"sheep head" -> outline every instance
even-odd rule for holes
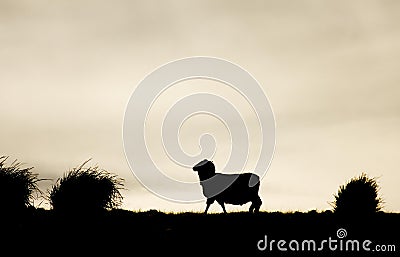
[[[204,180],[209,178],[215,175],[215,167],[212,161],[210,161],[206,159],[205,159],[200,162],[196,164],[193,168],[194,171],[197,171],[199,176],[200,180]]]

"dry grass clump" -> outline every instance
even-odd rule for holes
[[[93,212],[116,208],[122,204],[122,198],[123,198],[119,190],[123,188],[123,180],[115,175],[105,170],[99,169],[99,166],[84,168],[84,165],[89,161],[86,161],[80,166],[69,171],[54,184],[49,192],[49,201],[52,207],[56,211],[70,212],[73,211],[86,211]]]
[[[22,164],[16,160],[11,163],[10,165],[6,165],[6,162],[9,156],[0,156],[0,199],[1,205],[0,209],[3,209],[5,211],[16,211],[24,209],[28,207],[33,206],[33,201],[39,196],[41,192],[39,189],[37,183],[42,179],[38,179],[38,174],[32,173],[33,167],[26,168],[22,168]]]
[[[336,213],[348,215],[366,215],[375,213],[381,210],[382,208],[383,201],[381,197],[379,197],[379,190],[380,188],[377,182],[376,178],[372,178],[368,177],[364,172],[359,176],[353,178],[345,184],[339,187],[339,189],[336,195],[334,195],[335,199],[332,205],[334,212]]]

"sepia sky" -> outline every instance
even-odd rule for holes
[[[145,76],[164,63],[190,56],[212,56],[228,60],[239,65],[251,73],[262,86],[270,101],[276,120],[276,149],[270,168],[261,182],[262,211],[300,211],[328,209],[339,186],[352,177],[365,172],[372,177],[378,177],[386,211],[400,211],[399,181],[400,103],[400,1],[230,1],[132,1],[126,0],[106,1],[84,0],[80,1],[0,0],[0,155],[10,156],[9,162],[16,159],[33,168],[41,177],[53,180],[39,182],[45,192],[55,180],[65,172],[91,158],[90,165],[97,165],[125,179],[123,208],[134,210],[189,211],[203,211],[206,203],[182,204],[161,199],[148,191],[135,179],[125,158],[122,140],[122,129],[125,107],[136,86]],[[229,153],[229,138],[220,125],[205,116],[182,126],[182,145],[190,152],[195,153],[198,145],[198,132],[208,128],[217,134],[216,167],[222,167]],[[241,101],[232,93],[213,82],[202,81],[189,83],[185,91],[182,86],[165,93],[164,105],[171,104],[175,96],[203,90],[215,90],[235,101]],[[153,153],[161,166],[173,168],[157,149],[157,141],[153,141]],[[171,171],[171,175],[196,181],[197,175],[188,169],[186,174]],[[156,140],[160,121],[155,114],[150,128]],[[257,134],[250,143],[253,152],[259,148]],[[228,206],[227,210],[247,210],[248,206]],[[50,208],[46,200],[39,200],[39,207]],[[209,210],[220,212],[220,207],[215,203]]]

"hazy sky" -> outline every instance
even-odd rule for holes
[[[234,62],[249,71],[259,82],[268,96],[276,118],[276,151],[270,169],[261,182],[262,211],[328,209],[338,187],[352,177],[364,172],[378,178],[387,211],[400,211],[399,177],[400,107],[400,1],[394,1],[205,1],[88,1],[0,0],[0,153],[35,167],[41,178],[55,179],[68,170],[91,158],[90,165],[97,165],[125,179],[124,201],[123,208],[138,210],[158,209],[164,211],[202,211],[206,203],[182,204],[163,200],[147,191],[134,177],[125,159],[122,141],[122,122],[127,101],[137,85],[147,74],[166,62],[190,56],[214,56]],[[220,161],[226,158],[227,136],[221,129],[218,144]],[[190,153],[192,145],[190,122],[181,142]],[[237,207],[228,205],[227,210],[247,210],[248,206]],[[192,84],[193,89],[210,86],[203,82]],[[210,129],[218,131],[218,124],[210,119]],[[54,182],[48,181],[40,184],[44,191]],[[196,181],[196,173],[187,173],[186,177]],[[220,207],[214,204],[210,211],[220,211]],[[203,123],[204,117],[200,117],[197,123]],[[46,201],[39,206],[48,208]],[[160,121],[153,119],[154,127]],[[222,161],[216,163],[217,167],[223,165]],[[179,93],[189,93],[174,89]]]

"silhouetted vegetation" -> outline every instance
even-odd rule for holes
[[[382,252],[372,251],[331,251],[326,244],[321,251],[282,251],[278,249],[278,242],[282,240],[287,242],[286,249],[292,240],[307,241],[314,240],[318,243],[332,239],[339,245],[341,239],[345,245],[346,240],[371,240],[371,250],[375,245],[382,244],[400,247],[398,229],[400,225],[400,214],[382,212],[382,199],[378,196],[379,188],[376,178],[370,178],[364,173],[341,186],[335,196],[334,209],[323,211],[312,210],[307,212],[269,212],[261,211],[256,213],[234,212],[227,214],[212,213],[206,216],[198,212],[166,213],[155,210],[136,212],[117,208],[122,204],[122,196],[119,191],[123,188],[123,180],[115,175],[96,166],[85,168],[87,162],[65,173],[50,189],[47,196],[52,208],[48,210],[33,207],[33,201],[39,192],[37,174],[32,173],[32,168],[22,168],[20,162],[13,161],[8,167],[5,163],[8,157],[0,157],[0,198],[3,210],[29,209],[24,215],[4,216],[0,218],[1,239],[0,248],[3,252],[10,252],[14,255],[39,255],[46,251],[52,254],[110,255],[136,255],[141,252],[148,256],[159,255],[199,255],[288,256],[382,256]],[[257,247],[260,240],[267,240],[267,236],[271,247],[261,250]],[[385,252],[383,256],[398,256],[398,247],[396,251]],[[345,230],[347,234],[341,237],[337,236],[339,230]],[[342,219],[351,215],[358,219]],[[246,187],[249,179],[245,176]]]
[[[358,216],[369,215],[377,212],[382,209],[383,200],[379,196],[379,186],[375,178],[370,178],[364,172],[360,176],[352,178],[350,181],[345,184],[340,186],[338,191],[335,196],[334,194],[335,200],[332,204],[335,213],[348,216]]]
[[[84,168],[85,163],[69,171],[53,185],[49,193],[48,199],[53,209],[56,211],[71,213],[69,212],[96,212],[116,208],[122,204],[122,196],[119,190],[123,188],[123,179],[105,170],[99,169],[99,166]]]
[[[39,196],[40,191],[37,182],[41,180],[38,178],[38,174],[32,173],[32,167],[26,168],[22,168],[22,164],[16,160],[9,165],[5,165],[8,157],[4,156],[0,156],[0,200],[2,213],[7,212],[15,213],[16,211],[20,211],[28,207],[33,206],[33,202],[35,198]]]

